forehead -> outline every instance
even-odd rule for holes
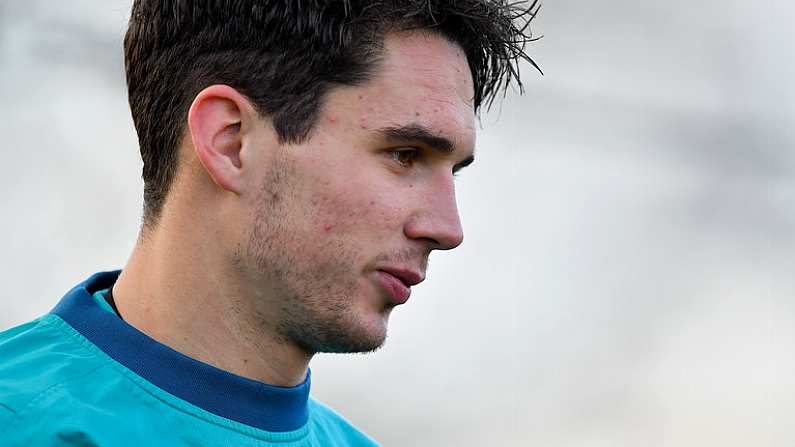
[[[475,136],[472,80],[466,57],[460,48],[443,37],[425,32],[415,31],[389,34],[386,38],[384,55],[373,77],[362,86],[336,89],[329,96],[324,112],[327,116],[342,115],[360,130],[374,130],[386,127],[399,127],[409,125],[418,125],[429,129],[455,142],[456,148],[470,153],[474,148]]]

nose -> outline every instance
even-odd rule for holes
[[[409,239],[425,240],[430,243],[430,249],[449,250],[459,246],[463,240],[463,232],[457,207],[453,177],[450,175],[428,187],[418,198],[417,210],[405,225],[404,233]]]

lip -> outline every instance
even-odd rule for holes
[[[383,268],[379,270],[389,274],[397,278],[402,282],[408,287],[421,283],[424,279],[424,276],[421,274],[412,270],[399,268]]]
[[[404,304],[408,299],[411,293],[411,286],[418,284],[424,280],[424,276],[412,270],[397,268],[384,268],[376,271],[377,281],[390,297],[395,304]]]

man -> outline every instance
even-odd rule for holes
[[[518,59],[525,59],[526,25],[535,13],[535,4],[524,8],[499,1],[244,1],[137,0],[134,4],[124,46],[129,98],[144,163],[144,219],[137,245],[123,271],[98,273],[69,291],[50,314],[0,334],[0,445],[372,445],[373,441],[327,407],[309,397],[309,360],[317,352],[368,352],[383,345],[391,309],[408,301],[411,287],[423,280],[430,251],[458,247],[463,237],[455,202],[453,175],[473,161],[476,111],[516,78]]]

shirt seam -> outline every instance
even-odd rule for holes
[[[41,401],[60,390],[68,383],[82,379],[92,374],[98,370],[107,367],[107,364],[100,364],[78,375],[71,377],[65,379],[48,387],[31,398],[14,416],[5,427],[2,434],[4,436],[13,431],[13,429],[19,422],[27,417],[29,412],[33,412]]]

